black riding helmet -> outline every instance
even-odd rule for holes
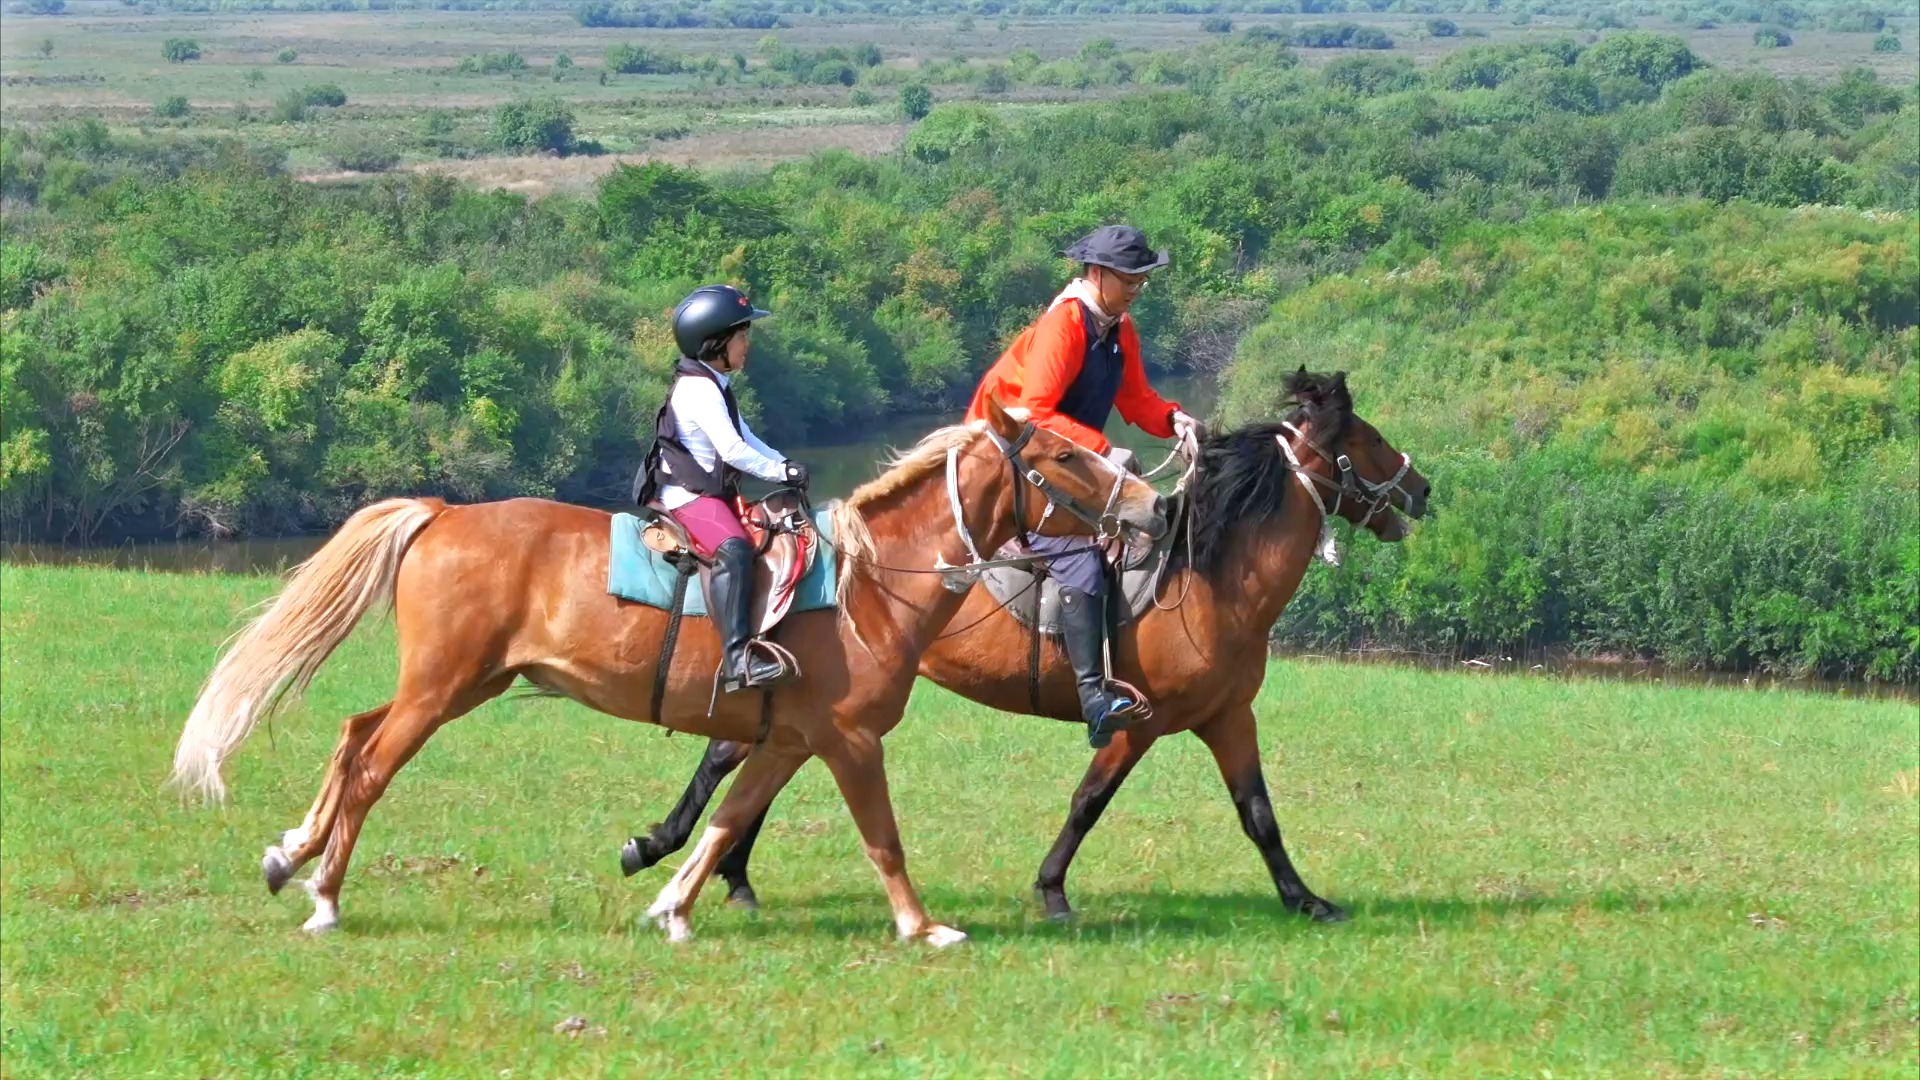
[[[683,355],[692,358],[699,358],[701,346],[710,339],[754,320],[768,316],[770,312],[754,307],[745,294],[729,285],[707,285],[694,290],[673,311],[672,326],[677,346]]]

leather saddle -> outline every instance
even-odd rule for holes
[[[1158,583],[1170,552],[1173,537],[1170,529],[1168,535],[1151,544],[1130,544],[1120,539],[1111,540],[1103,549],[1103,557],[1119,586],[1113,602],[1114,626],[1124,626],[1136,620],[1154,600]],[[1049,636],[1061,636],[1059,585],[1055,578],[1030,566],[1006,566],[987,570],[981,574],[981,586],[1021,624]],[[992,558],[1014,558],[1031,553],[1024,542],[1017,538],[1004,545]]]
[[[798,587],[817,559],[819,539],[808,520],[808,508],[797,492],[784,488],[750,504],[735,501],[741,522],[757,554],[753,578],[752,622],[756,636],[766,635],[790,612]],[[678,567],[694,564],[700,576],[703,593],[709,596],[710,563],[696,552],[685,530],[659,503],[645,505],[641,543]]]

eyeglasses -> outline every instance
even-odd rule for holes
[[[1144,291],[1149,281],[1149,277],[1143,274],[1139,275],[1130,275],[1110,270],[1107,274],[1122,290],[1134,293]]]

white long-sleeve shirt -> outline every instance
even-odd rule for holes
[[[686,377],[676,379],[670,397],[675,436],[704,471],[713,471],[721,460],[741,471],[774,483],[785,479],[784,457],[756,437],[742,417],[736,434],[719,387],[729,384],[729,377],[704,364],[719,382],[720,386],[704,378]],[[698,499],[696,492],[667,482],[660,487],[659,502],[670,511]],[[670,467],[662,461],[661,470],[670,475]]]

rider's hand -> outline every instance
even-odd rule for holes
[[[1205,429],[1200,421],[1183,410],[1177,408],[1172,411],[1171,422],[1176,439],[1185,442],[1189,437],[1196,441],[1204,437]]]
[[[785,474],[784,483],[803,490],[807,489],[810,483],[810,474],[806,466],[793,460],[786,460],[784,464]]]

